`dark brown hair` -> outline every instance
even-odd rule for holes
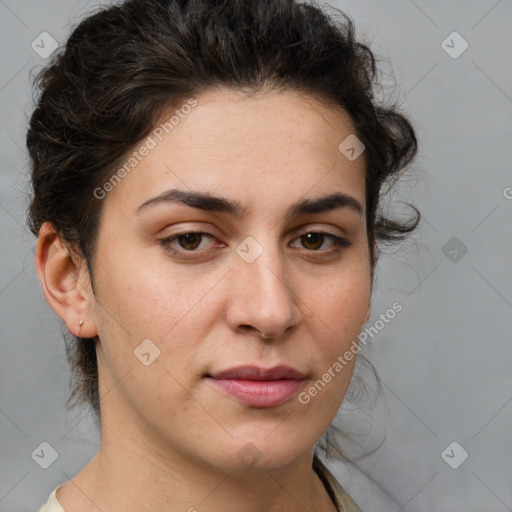
[[[74,253],[85,258],[94,288],[94,253],[101,203],[92,192],[104,184],[134,146],[150,133],[165,112],[214,87],[225,87],[241,91],[292,90],[308,94],[348,113],[356,129],[357,137],[365,144],[367,228],[373,270],[380,253],[375,242],[393,242],[405,239],[420,221],[420,213],[413,205],[416,217],[401,223],[382,214],[381,201],[385,184],[392,185],[417,153],[417,140],[412,126],[396,105],[386,105],[376,100],[376,88],[380,85],[375,57],[369,47],[356,39],[353,20],[339,11],[340,17],[330,16],[320,7],[291,0],[130,0],[118,5],[100,8],[75,26],[65,46],[54,53],[50,62],[35,78],[34,87],[38,94],[26,137],[31,163],[32,196],[28,218],[30,229],[37,236],[42,223],[49,220]],[[75,379],[75,386],[68,402],[75,397],[90,404],[100,418],[95,338],[72,337],[66,344],[66,351]]]

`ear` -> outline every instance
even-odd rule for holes
[[[95,300],[90,281],[90,277],[84,260],[75,263],[57,233],[54,227],[50,222],[46,222],[40,228],[35,256],[35,264],[45,298],[57,315],[64,321],[69,332],[76,336],[91,338],[97,335],[98,331],[92,315],[92,307]]]

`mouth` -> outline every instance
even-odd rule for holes
[[[258,408],[275,407],[289,401],[303,385],[306,378],[304,374],[296,369],[286,365],[280,365],[272,368],[266,369],[255,366],[241,366],[205,376],[210,383],[218,390],[233,397],[248,406]]]

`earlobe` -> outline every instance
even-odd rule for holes
[[[45,298],[57,315],[64,321],[69,332],[75,336],[88,337],[95,337],[98,333],[96,326],[91,314],[94,297],[92,290],[84,288],[80,283],[87,271],[87,265],[78,267],[71,257],[67,249],[58,235],[54,227],[49,221],[41,226],[39,234],[35,256],[35,264]]]

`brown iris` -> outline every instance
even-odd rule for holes
[[[176,237],[182,247],[186,249],[192,250],[197,248],[200,244],[202,238],[202,234],[198,233],[188,233],[183,235],[179,235]],[[185,240],[184,244],[181,240]]]
[[[324,235],[319,233],[308,233],[306,234],[301,236],[301,242],[305,244],[303,245],[307,248],[313,249],[317,249],[321,247],[324,239]],[[308,244],[315,246],[313,247],[307,247]],[[319,245],[318,241],[320,241]]]

